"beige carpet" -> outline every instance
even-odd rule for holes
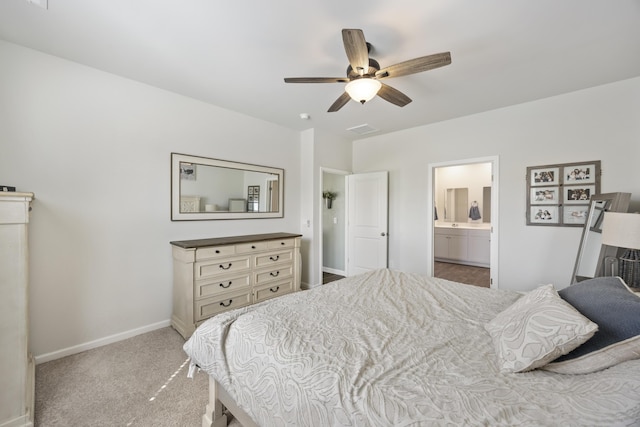
[[[200,426],[207,399],[208,377],[203,373],[196,374],[193,380],[186,377],[188,368],[187,357],[182,348],[184,341],[176,331],[168,327],[116,343],[53,361],[36,366],[36,385],[35,424],[42,427],[57,426],[71,427],[80,426],[147,426],[152,427]]]

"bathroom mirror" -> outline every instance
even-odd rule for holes
[[[445,191],[445,203],[444,222],[468,222],[468,188],[447,188]]]
[[[283,189],[284,169],[175,153],[171,153],[171,219],[175,221],[186,220],[256,219],[261,218],[283,218]]]
[[[627,212],[631,193],[607,193],[605,194],[597,194],[591,197],[589,207],[575,264],[571,283],[573,283],[592,278],[602,276],[604,268],[604,259],[608,257],[616,255],[618,248],[605,245],[602,245],[601,229],[604,212]]]

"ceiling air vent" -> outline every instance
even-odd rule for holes
[[[349,128],[347,130],[359,135],[362,135],[376,132],[380,129],[377,129],[367,124],[362,124],[364,125],[361,125]]]
[[[48,9],[48,0],[26,0],[28,4],[29,3],[35,5],[44,9]]]

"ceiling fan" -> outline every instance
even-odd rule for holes
[[[379,63],[374,59],[369,57],[370,44],[366,42],[363,31],[359,29],[343,29],[342,34],[344,46],[349,63],[346,73],[347,77],[296,77],[283,79],[287,83],[347,83],[345,91],[330,107],[328,112],[334,112],[340,110],[351,98],[363,104],[377,95],[389,102],[401,107],[405,106],[412,101],[409,97],[396,89],[381,82],[382,79],[408,75],[425,71],[448,65],[452,62],[450,52],[444,52],[416,58],[393,65],[381,69]]]

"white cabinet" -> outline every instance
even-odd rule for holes
[[[465,229],[443,228],[436,228],[434,244],[435,248],[435,257],[452,260],[465,260],[467,257],[467,234]]]
[[[301,235],[285,233],[266,234],[171,242],[173,254],[173,310],[171,324],[184,338],[188,338],[199,324],[216,314],[300,290],[300,243]]]
[[[0,426],[33,426],[34,404],[34,363],[28,347],[28,239],[27,227],[33,193],[0,192],[0,381]]]
[[[467,260],[470,262],[488,266],[490,263],[490,234],[489,230],[477,230],[469,229],[468,232],[468,255]]]
[[[434,227],[434,256],[435,260],[457,263],[488,267],[490,264],[490,231],[486,229],[476,229],[445,227]]]

